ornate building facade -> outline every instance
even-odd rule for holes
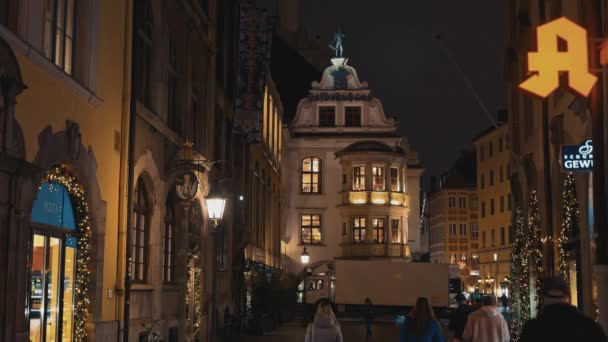
[[[306,247],[313,269],[326,270],[335,258],[393,258],[407,260],[419,251],[420,232],[419,209],[419,178],[422,171],[415,151],[411,148],[406,139],[397,133],[397,121],[385,115],[380,101],[371,96],[367,83],[359,80],[356,70],[347,64],[345,58],[334,58],[331,65],[325,69],[320,82],[313,82],[308,96],[299,102],[295,116],[287,126],[282,186],[286,197],[286,222],[282,235],[284,247],[284,266],[293,271],[301,271],[300,256]]]

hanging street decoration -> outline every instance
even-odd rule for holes
[[[562,72],[568,72],[568,86],[577,93],[585,97],[589,95],[598,78],[589,72],[587,33],[585,29],[564,17],[562,17],[537,27],[537,40],[538,52],[528,52],[528,71],[534,74],[520,84],[519,87],[542,98],[546,98],[559,87],[559,77]],[[560,51],[559,45],[563,45],[567,51]],[[565,44],[558,44],[560,40]]]

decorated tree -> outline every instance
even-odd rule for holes
[[[512,318],[510,322],[511,337],[513,341],[517,341],[525,322],[529,317],[530,308],[529,307],[529,282],[528,253],[525,247],[527,239],[525,232],[525,226],[523,214],[521,208],[517,208],[514,218],[513,230],[515,228],[514,239],[512,246],[512,259],[510,275],[511,282],[510,287]]]
[[[536,192],[534,189],[530,195],[528,211],[528,238],[524,247],[524,253],[530,256],[530,266],[533,267],[535,278],[534,290],[535,290],[535,305],[537,312],[542,306],[542,296],[540,296],[542,285],[542,277],[544,273],[543,266],[542,245],[543,241],[541,235],[541,225],[538,201]],[[530,270],[528,274],[532,274]]]
[[[562,222],[558,240],[558,258],[559,270],[562,277],[567,280],[569,277],[566,258],[567,258],[565,247],[572,232],[576,230],[576,226],[578,223],[579,210],[575,187],[574,177],[572,173],[568,173],[565,178],[562,184]]]

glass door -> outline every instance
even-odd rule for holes
[[[67,236],[65,244],[63,239],[34,233],[32,240],[32,248],[30,257],[31,263],[31,277],[29,319],[29,337],[31,342],[54,342],[58,341],[67,342],[72,341],[73,333],[74,283],[76,252],[75,238]]]

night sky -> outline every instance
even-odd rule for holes
[[[408,137],[411,145],[416,149],[425,168],[432,174],[440,173],[450,166],[461,150],[471,145],[472,138],[489,126],[490,122],[467,88],[461,75],[443,52],[435,37],[439,34],[471,81],[490,111],[495,115],[496,111],[506,107],[506,92],[503,78],[504,18],[505,5],[503,1],[473,0],[459,1],[440,0],[302,0],[303,24],[310,38],[318,36],[321,43],[326,47],[340,23],[346,35],[344,54],[349,60],[349,64],[357,69],[360,79],[368,82],[373,94],[382,101],[387,115],[398,117],[402,133]]]

